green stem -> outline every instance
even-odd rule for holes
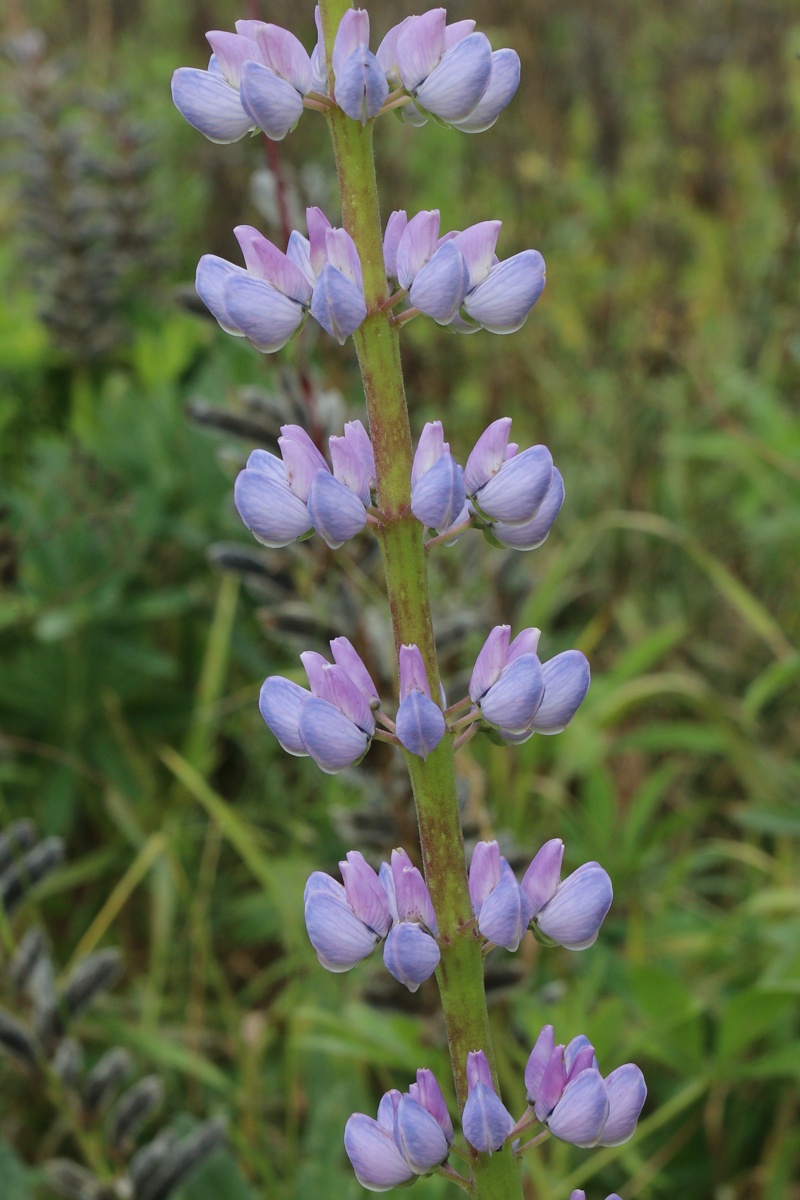
[[[399,331],[385,306],[389,296],[383,259],[382,234],[372,144],[374,120],[362,126],[334,107],[327,116],[336,160],[344,226],[353,238],[361,259],[368,316],[354,335],[365,395],[375,456],[378,505],[386,520],[379,533],[396,649],[403,644],[417,644],[422,654],[433,697],[439,695],[439,674],[433,631],[422,527],[410,512],[410,480],[413,452],[400,358]],[[473,925],[456,791],[453,735],[448,732],[427,760],[405,754],[416,806],[425,876],[439,923],[442,959],[437,974],[459,1107],[463,1109],[467,1097],[466,1060],[469,1051],[483,1049],[496,1075],[484,986],[481,946]],[[509,1147],[491,1156],[478,1154],[473,1161],[474,1196],[480,1200],[514,1200],[522,1195],[519,1167]],[[330,53],[339,20],[349,6],[346,0],[319,0],[331,84]]]

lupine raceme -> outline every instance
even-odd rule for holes
[[[420,316],[454,333],[514,334],[525,322],[545,289],[545,259],[533,248],[497,258],[501,221],[482,218],[462,229],[443,229],[441,211],[397,209],[381,220],[372,145],[380,120],[391,113],[414,128],[430,122],[475,135],[490,129],[517,92],[521,64],[514,49],[494,48],[472,19],[451,21],[442,7],[408,17],[375,40],[368,13],[341,0],[322,0],[315,12],[317,41],[310,53],[290,30],[250,17],[206,36],[212,52],[207,69],[179,68],[173,78],[173,101],[186,120],[214,143],[232,143],[255,131],[280,142],[308,109],[328,123],[340,186],[341,228],[315,206],[306,211],[306,232],[293,230],[283,251],[250,225],[235,227],[244,265],[204,254],[197,268],[196,291],[224,331],[271,355],[300,333],[309,316],[341,345],[352,337],[363,382],[366,420],[354,419],[328,441],[328,456],[301,425],[286,423],[274,449],[254,448],[236,481],[233,498],[242,521],[261,544],[277,549],[318,535],[333,551],[354,537],[375,537],[380,545],[394,637],[397,700],[381,692],[356,647],[344,634],[330,641],[330,659],[312,647],[299,655],[308,687],[277,674],[264,680],[259,701],[264,721],[287,754],[310,757],[327,774],[352,770],[378,739],[405,757],[418,823],[420,849],[396,849],[376,866],[355,848],[340,861],[341,882],[320,869],[310,874],[304,894],[305,927],[320,964],[333,973],[349,972],[381,949],[385,969],[411,993],[436,977],[453,1078],[443,1091],[430,1069],[421,1068],[406,1092],[386,1091],[374,1117],[359,1112],[343,1119],[344,1147],[359,1183],[369,1191],[385,1191],[439,1172],[478,1200],[522,1200],[522,1157],[548,1135],[579,1147],[616,1146],[633,1135],[647,1093],[641,1070],[630,1062],[602,1077],[592,1044],[583,1034],[556,1045],[552,1025],[542,1028],[513,1094],[501,1095],[483,985],[484,957],[493,947],[515,952],[529,929],[542,946],[582,952],[594,945],[613,900],[611,879],[600,863],[586,861],[561,878],[566,846],[556,835],[540,846],[519,878],[496,840],[479,841],[466,853],[456,793],[455,754],[479,734],[509,748],[538,735],[557,735],[573,721],[590,687],[589,662],[578,648],[540,658],[540,630],[500,624],[489,631],[472,667],[466,693],[448,702],[436,650],[427,573],[427,554],[477,529],[494,548],[535,550],[549,536],[565,498],[564,481],[547,446],[513,443],[509,416],[493,420],[470,448],[453,419],[448,442],[442,420],[429,421],[411,440],[400,359],[401,330]],[[460,1115],[460,1146],[450,1112]]]

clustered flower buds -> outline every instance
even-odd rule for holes
[[[551,839],[538,851],[519,885],[507,860],[501,855],[496,841],[477,843],[473,852],[469,873],[469,893],[480,934],[491,943],[515,952],[528,926],[548,945],[559,945],[572,950],[582,950],[593,944],[613,899],[612,885],[607,872],[596,862],[586,863],[561,883],[560,874],[565,844],[559,839]]]
[[[427,1174],[447,1159],[453,1140],[453,1128],[439,1084],[430,1069],[419,1069],[416,1074],[416,1081],[405,1094],[394,1089],[384,1094],[378,1107],[377,1120],[361,1113],[353,1114],[346,1123],[344,1136],[345,1148],[358,1180],[362,1186],[371,1191],[384,1191],[408,1182],[418,1176]]]
[[[566,1046],[554,1044],[553,1026],[547,1025],[542,1030],[529,1058],[525,1072],[527,1098],[537,1120],[543,1123],[553,1135],[562,1140],[583,1147],[619,1145],[632,1137],[648,1091],[641,1071],[635,1064],[625,1064],[604,1078],[600,1075],[593,1047],[583,1034],[575,1038]]]
[[[332,46],[331,61],[334,84],[332,98],[326,71],[320,15],[316,9],[318,43],[310,56],[293,33],[260,20],[238,20],[234,32],[214,31],[205,34],[212,50],[207,70],[179,68],[172,77],[173,102],[187,121],[214,143],[233,143],[258,128],[275,141],[281,140],[293,129],[306,106],[324,111],[335,104],[349,117],[363,124],[392,107],[410,124],[420,126],[430,118],[473,134],[489,129],[517,91],[520,74],[519,58],[512,49],[493,51],[485,35],[474,32],[475,22],[467,19],[447,26],[445,8],[434,9],[421,16],[411,16],[389,31],[374,54],[369,50],[370,24],[367,10],[349,9],[342,18]]]
[[[307,433],[298,425],[283,425],[278,443],[281,458],[261,449],[252,452],[244,469],[237,478],[234,490],[234,500],[242,520],[258,540],[268,547],[282,547],[316,530],[331,548],[337,548],[365,527],[369,519],[367,512],[375,479],[375,467],[370,439],[361,421],[346,423],[342,437],[332,436],[329,440],[332,470]]]
[[[588,1039],[579,1035],[567,1046],[553,1047],[552,1026],[544,1027],[526,1067],[525,1079],[530,1107],[517,1122],[497,1095],[488,1059],[483,1049],[468,1053],[466,1064],[468,1094],[461,1118],[463,1136],[472,1150],[489,1156],[511,1142],[515,1153],[522,1153],[517,1135],[539,1121],[556,1137],[579,1146],[618,1145],[632,1137],[647,1093],[641,1073],[632,1063],[624,1065],[602,1080]],[[454,1141],[453,1126],[440,1088],[431,1070],[421,1069],[406,1094],[393,1090],[382,1095],[376,1120],[360,1112],[349,1117],[345,1130],[345,1148],[361,1186],[376,1193],[407,1183],[445,1164]],[[585,1192],[576,1189],[569,1200],[585,1200]],[[621,1200],[614,1192],[605,1200]]]
[[[339,865],[344,883],[340,884],[323,872],[315,872],[309,877],[304,896],[306,928],[321,965],[335,973],[347,971],[369,956],[380,942],[385,940],[383,961],[391,974],[413,992],[434,973],[439,963],[438,924],[424,879],[403,849],[392,851],[391,863],[382,863],[378,875],[358,851],[350,851]]]

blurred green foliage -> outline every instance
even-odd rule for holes
[[[413,428],[440,416],[461,456],[489,419],[511,414],[519,442],[546,441],[567,480],[567,502],[550,541],[533,555],[497,561],[462,541],[434,564],[439,617],[466,609],[476,618],[452,669],[463,669],[494,620],[542,626],[544,656],[579,644],[593,661],[593,688],[573,727],[556,739],[535,738],[517,751],[473,742],[460,759],[467,806],[480,831],[529,856],[550,835],[566,839],[568,867],[597,857],[614,878],[616,901],[597,946],[580,956],[524,944],[522,980],[490,991],[506,1100],[522,1108],[521,1069],[541,1024],[552,1021],[561,1039],[586,1031],[606,1069],[633,1058],[643,1066],[651,1093],[637,1137],[623,1147],[591,1153],[552,1143],[530,1158],[530,1197],[565,1200],[572,1187],[648,1200],[789,1200],[800,1195],[800,890],[798,886],[800,431],[799,229],[800,25],[789,1],[689,0],[451,4],[522,56],[521,93],[491,132],[475,138],[384,120],[376,138],[385,207],[440,207],[445,229],[500,216],[502,257],[533,243],[547,257],[549,287],[523,331],[509,338],[459,338],[417,321],[403,337]],[[242,12],[229,0],[211,6],[33,1],[29,13],[64,60],[72,98],[58,121],[78,121],[84,93],[119,92],[153,155],[149,199],[162,266],[120,309],[127,336],[98,360],[65,354],[43,324],[20,233],[25,153],[0,182],[0,326],[1,536],[0,819],[31,813],[44,831],[67,835],[71,863],[40,899],[70,953],[90,929],[124,947],[129,981],[88,1026],[99,1048],[110,1035],[171,1076],[176,1108],[231,1113],[232,1155],[215,1160],[186,1190],[185,1200],[360,1196],[340,1145],[344,1119],[427,1064],[448,1077],[434,991],[408,999],[380,987],[380,965],[335,978],[319,970],[303,931],[300,899],[307,872],[334,864],[350,845],[337,814],[365,808],[364,788],[278,754],[255,709],[258,685],[269,671],[296,669],[295,647],[260,617],[255,599],[209,565],[206,547],[222,538],[250,545],[231,508],[231,475],[250,447],[191,427],[184,406],[197,393],[229,406],[239,384],[278,389],[280,370],[170,300],[206,250],[236,257],[230,229],[245,220],[271,230],[253,203],[252,174],[265,163],[260,141],[211,147],[169,105],[168,79],[175,66],[204,63],[203,32],[255,14],[292,28],[311,46],[313,14],[283,0]],[[277,155],[301,210],[306,200],[335,210],[324,126],[308,113]],[[43,1154],[49,1118],[1,1063],[0,1132],[32,1164]],[[314,342],[309,330],[287,355],[361,414],[352,350]],[[313,602],[315,541],[299,558],[271,558]],[[26,1170],[0,1141],[2,1179],[27,1200]],[[4,67],[4,117],[19,117],[21,67]],[[378,36],[414,6],[368,3]],[[345,555],[343,570],[372,602],[374,590]],[[4,34],[25,33],[23,9],[11,4]],[[438,1178],[417,1185],[435,1200],[453,1192]]]

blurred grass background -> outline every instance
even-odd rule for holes
[[[791,1200],[800,1196],[800,923],[798,770],[800,470],[798,279],[800,263],[800,21],[790,0],[611,0],[600,8],[586,0],[456,2],[448,8],[522,56],[521,92],[493,130],[475,138],[383,119],[376,136],[384,211],[439,206],[444,229],[501,216],[501,257],[533,244],[548,261],[548,289],[523,330],[512,337],[458,337],[418,320],[403,337],[413,429],[439,417],[461,461],[488,420],[511,414],[519,442],[546,441],[567,482],[567,501],[548,544],[530,556],[485,552],[470,538],[437,556],[433,581],[452,697],[491,623],[542,626],[544,656],[577,644],[593,661],[593,688],[571,729],[513,750],[473,741],[460,758],[467,823],[527,859],[548,836],[565,838],[568,868],[597,857],[615,880],[616,901],[597,946],[578,956],[525,943],[519,958],[495,951],[490,993],[506,1100],[521,1111],[523,1063],[543,1022],[562,1039],[587,1032],[606,1071],[632,1058],[643,1066],[651,1092],[636,1139],[621,1148],[585,1153],[552,1142],[529,1160],[529,1196],[546,1200],[619,1191],[627,1200]],[[16,0],[5,7],[0,195],[0,646],[0,824],[22,814],[67,839],[70,865],[42,889],[38,904],[64,957],[108,943],[122,947],[127,979],[84,1028],[99,1053],[112,1037],[167,1076],[175,1111],[230,1114],[232,1149],[185,1189],[190,1200],[361,1196],[340,1145],[344,1119],[427,1064],[448,1075],[434,988],[409,999],[386,987],[380,963],[337,978],[321,971],[303,933],[300,897],[306,876],[357,845],[380,855],[412,838],[408,794],[392,757],[375,746],[363,772],[331,779],[280,752],[257,715],[256,692],[266,673],[296,671],[298,650],[345,632],[383,669],[386,621],[373,554],[359,544],[331,557],[317,540],[292,552],[265,552],[244,576],[218,567],[252,545],[232,509],[232,477],[256,441],[198,426],[190,404],[248,417],[243,387],[296,404],[323,425],[321,389],[338,388],[350,416],[363,416],[354,353],[306,332],[283,355],[263,359],[181,303],[201,252],[238,259],[231,228],[248,221],[280,241],[275,171],[291,206],[319,203],[337,219],[325,125],[311,114],[269,155],[260,139],[214,147],[184,124],[168,99],[173,68],[206,63],[203,34],[247,14],[285,25],[313,45],[313,11],[279,0],[243,11],[232,3]],[[6,1061],[0,1061],[0,1151],[18,1200],[28,1200],[53,1115]],[[374,42],[413,6],[369,2]],[[457,1194],[439,1178],[417,1185],[435,1200]]]

